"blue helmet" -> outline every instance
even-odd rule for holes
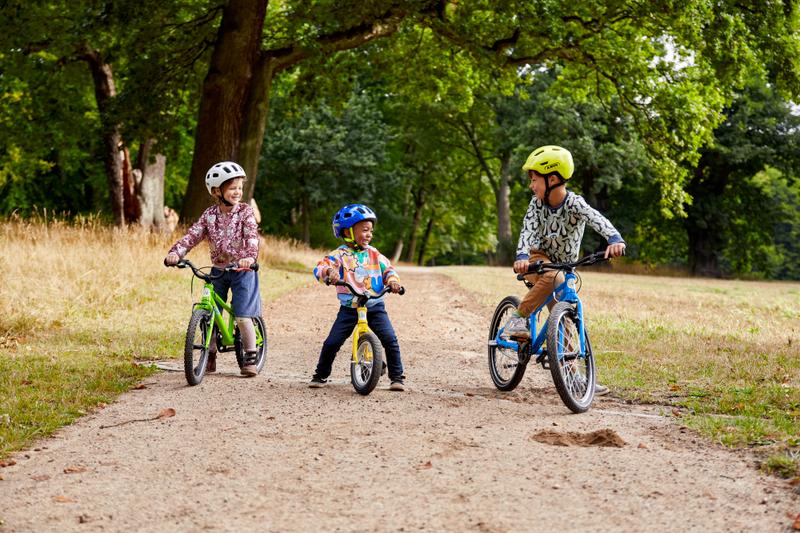
[[[377,220],[376,214],[368,207],[362,204],[348,204],[340,209],[333,217],[332,222],[332,227],[335,237],[344,239],[343,230],[350,228],[360,221],[369,220],[375,224]]]

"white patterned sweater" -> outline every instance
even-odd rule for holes
[[[556,208],[547,207],[534,195],[531,201],[524,218],[518,242],[516,253],[517,260],[528,258],[532,250],[541,250],[554,262],[571,262],[579,258],[581,240],[587,223],[611,244],[624,241],[614,226],[601,214],[589,205],[582,196],[568,191],[564,202]]]

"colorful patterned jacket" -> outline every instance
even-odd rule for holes
[[[237,203],[229,214],[223,213],[218,205],[209,207],[189,229],[186,235],[176,242],[168,252],[175,253],[182,258],[205,237],[209,240],[211,260],[215,267],[223,267],[244,258],[258,259],[258,250],[259,244],[258,229],[253,210],[249,205],[242,203]]]
[[[342,245],[328,254],[319,262],[313,271],[315,278],[323,284],[325,280],[323,275],[329,267],[338,268],[340,279],[348,282],[361,292],[367,289],[374,293],[378,293],[391,281],[399,281],[399,277],[387,258],[380,253],[375,247],[368,246],[363,250],[355,250],[346,245]],[[357,307],[356,300],[347,288],[337,286],[337,295],[342,306],[349,307]],[[383,298],[369,300],[367,306],[371,307],[382,301]]]

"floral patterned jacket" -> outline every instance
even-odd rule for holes
[[[176,242],[168,252],[175,253],[182,258],[205,237],[209,240],[211,260],[215,267],[223,267],[244,258],[258,259],[259,238],[258,233],[258,228],[252,208],[248,205],[243,203],[237,203],[229,214],[223,213],[218,205],[209,207],[189,229],[186,235]]]

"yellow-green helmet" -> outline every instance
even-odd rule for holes
[[[552,174],[556,174],[564,180],[569,180],[573,174],[574,170],[574,165],[571,153],[567,149],[557,146],[549,145],[537,148],[530,154],[522,168],[526,171],[533,170],[542,175],[546,176]]]

